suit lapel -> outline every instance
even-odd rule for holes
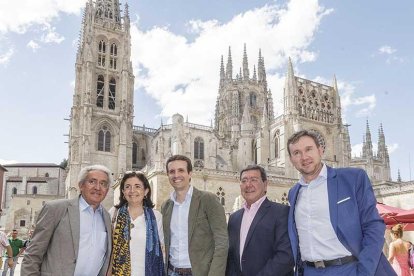
[[[268,211],[270,206],[270,203],[268,199],[266,198],[261,205],[254,218],[248,232],[244,246],[244,251],[247,246],[253,234],[256,227],[261,220]]]
[[[329,205],[330,217],[333,228],[337,233],[338,215],[338,207],[337,203],[338,199],[338,181],[336,175],[336,171],[332,168],[327,166],[328,173],[327,184],[328,193]]]
[[[241,227],[242,219],[244,213],[244,209],[241,209],[240,212],[235,213],[235,224],[234,231],[235,229],[234,237],[236,237],[236,243],[235,243],[237,255],[237,263],[240,263],[240,231]]]
[[[298,235],[296,227],[295,216],[295,211],[296,203],[299,191],[301,187],[301,186],[298,182],[292,189],[289,195],[290,204],[288,225],[289,229],[288,233],[290,237],[291,242],[292,250],[295,260],[295,264],[297,264],[299,252],[298,241]]]
[[[80,224],[79,197],[70,201],[69,205],[68,206],[68,212],[70,225],[72,236],[73,243],[75,254],[75,259],[77,259],[78,255],[79,248],[80,230]]]
[[[163,214],[163,226],[165,235],[164,236],[165,241],[165,245],[169,247],[170,243],[170,228],[172,213],[173,208],[174,204],[172,200],[169,199],[166,203],[165,210]]]
[[[200,198],[201,194],[197,189],[193,187],[193,192],[191,200],[189,212],[188,217],[188,242],[190,243],[191,238],[193,233],[196,222],[198,212],[200,203]]]

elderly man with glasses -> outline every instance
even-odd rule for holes
[[[32,239],[22,263],[21,274],[26,276],[33,275],[75,276],[86,275],[97,275],[102,276],[106,275],[109,263],[111,250],[111,221],[108,213],[101,204],[113,182],[111,172],[103,165],[92,165],[82,169],[79,174],[79,182],[80,196],[74,199],[66,199],[47,202],[41,211],[38,217]]]

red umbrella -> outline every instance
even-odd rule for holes
[[[401,212],[406,211],[406,210],[399,208],[387,205],[386,204],[377,202],[377,204],[376,206],[380,215],[381,216],[386,215],[390,216],[394,216],[400,213]]]
[[[386,225],[394,225],[398,223],[397,221],[393,219],[395,216],[402,212],[406,211],[406,210],[399,208],[380,203],[378,201],[376,206],[378,210],[380,216],[383,218]]]
[[[410,209],[412,210],[407,210],[403,211],[392,217],[394,220],[400,223],[414,223],[414,209]]]
[[[383,218],[385,223],[388,229],[395,225],[399,223],[403,225],[403,230],[406,231],[414,231],[414,209],[408,210],[406,210],[386,205],[381,203],[377,203],[377,208],[381,217]]]

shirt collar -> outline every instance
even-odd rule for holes
[[[79,207],[80,211],[84,211],[89,208],[93,210],[93,207],[87,203],[85,199],[84,199],[82,195],[80,195],[79,200]],[[96,210],[97,211],[102,212],[102,208],[103,208],[101,204],[100,204]]]
[[[243,205],[243,207],[245,210],[245,211],[249,210],[247,211],[258,209],[266,198],[266,193],[265,195],[255,202],[251,204],[250,208],[248,208],[246,201]]]
[[[309,183],[306,183],[303,176],[301,178],[299,181],[299,184],[303,186],[307,186],[314,181],[319,180],[317,179],[326,180],[327,178],[327,168],[325,164],[323,162],[323,166],[318,176],[313,180]]]
[[[193,193],[193,187],[194,186],[190,185],[185,198],[184,202],[180,203],[177,201],[176,200],[176,192],[174,191],[171,193],[170,198],[174,203],[175,204],[179,204],[177,205],[183,204],[187,202],[192,199],[191,198]]]

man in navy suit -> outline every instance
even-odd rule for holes
[[[382,252],[384,241],[385,226],[376,209],[376,201],[371,184],[365,171],[357,168],[343,168],[335,169],[327,166],[321,162],[323,150],[315,133],[311,131],[303,130],[292,135],[288,140],[287,145],[291,162],[302,175],[300,180],[289,192],[289,200],[291,207],[289,213],[289,234],[295,260],[295,274],[308,276],[317,275],[370,275],[385,276],[396,275]]]
[[[265,170],[261,167],[256,165],[251,165],[242,170],[240,174],[240,184],[241,194],[245,201],[243,208],[237,211],[230,216],[228,224],[229,242],[229,248],[226,273],[227,276],[275,276],[293,275],[293,258],[287,231],[287,219],[289,210],[288,206],[268,201],[266,196],[267,188],[267,178]]]

